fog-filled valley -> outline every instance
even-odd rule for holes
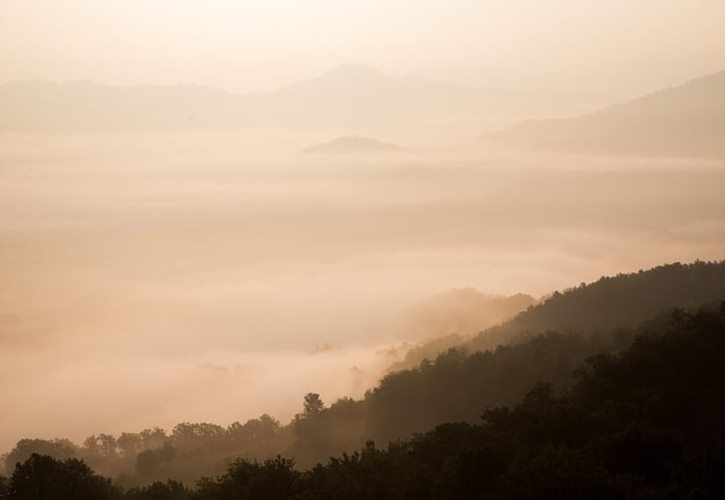
[[[397,153],[308,155],[302,149],[335,133],[292,131],[264,132],[196,132],[119,135],[3,135],[1,184],[3,204],[3,394],[15,411],[2,417],[3,443],[6,449],[29,430],[36,435],[80,438],[94,432],[116,432],[155,425],[169,427],[182,420],[228,422],[269,413],[285,422],[299,409],[300,395],[314,390],[329,400],[344,396],[361,396],[411,343],[439,335],[474,332],[488,325],[483,317],[467,328],[441,326],[417,331],[407,318],[416,303],[455,288],[472,287],[485,294],[539,296],[608,274],[635,270],[674,260],[718,259],[725,245],[724,168],[718,161],[520,154],[495,149],[473,140],[444,147],[396,130],[383,138],[407,148]],[[89,399],[95,401],[80,416],[74,407]],[[472,313],[440,313],[454,320]]]
[[[725,385],[725,30],[725,3],[711,0],[688,4],[673,0],[632,2],[495,0],[448,3],[407,0],[254,2],[4,0],[0,10],[0,500],[227,500],[712,499],[725,498]]]

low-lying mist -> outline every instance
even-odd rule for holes
[[[722,258],[725,250],[725,164],[713,161],[511,154],[484,146],[467,131],[449,132],[453,138],[393,131],[377,138],[403,147],[396,153],[309,155],[300,151],[341,134],[288,131],[95,135],[0,135],[0,273],[0,391],[7,411],[0,412],[0,450],[7,450],[21,437],[69,437],[77,440],[94,433],[136,430],[157,425],[168,428],[181,421],[210,421],[226,424],[268,413],[285,422],[301,409],[303,393],[315,391],[330,403],[340,396],[361,396],[396,359],[392,346],[450,332],[450,324],[412,337],[401,318],[418,302],[455,288],[472,287],[486,294],[529,294],[535,297],[607,274],[649,267],[666,261]]]

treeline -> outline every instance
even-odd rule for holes
[[[45,440],[41,439],[24,439],[18,442],[15,448],[4,457],[5,473],[10,474],[17,463],[24,461],[34,454],[47,456],[62,460],[74,458],[82,460],[99,473],[116,478],[120,485],[131,486],[173,477],[192,483],[202,475],[213,475],[224,471],[234,457],[258,458],[273,457],[287,449],[292,441],[291,429],[283,426],[267,414],[242,424],[237,421],[226,427],[208,423],[179,423],[169,433],[159,428],[148,429],[138,433],[123,433],[118,437],[108,434],[91,435],[79,446],[66,439]]]
[[[126,488],[172,477],[190,484],[202,476],[219,474],[237,457],[262,460],[280,455],[295,457],[300,467],[310,467],[332,456],[358,449],[368,440],[383,443],[427,431],[439,424],[455,421],[476,423],[483,409],[494,406],[517,403],[537,381],[549,382],[557,391],[564,391],[572,381],[571,372],[592,353],[615,352],[628,346],[633,335],[632,331],[623,330],[596,336],[548,332],[518,344],[498,347],[495,351],[468,353],[454,349],[415,369],[388,375],[361,400],[343,398],[326,407],[317,394],[308,394],[298,417],[286,426],[266,415],[243,424],[235,423],[226,427],[208,423],[180,423],[170,433],[158,428],[115,436],[104,434],[90,436],[79,447],[68,440],[22,439],[5,458],[5,473],[11,475],[16,463],[25,461],[34,453],[61,459],[75,458],[83,460],[98,472],[116,479]]]
[[[66,440],[22,440],[5,458],[5,473],[11,476],[17,463],[22,463],[35,453],[63,460],[70,458],[82,459],[99,473],[112,477],[121,485],[131,488],[171,477],[192,485],[200,476],[213,476],[222,472],[237,458],[265,461],[278,455],[294,457],[298,468],[309,468],[334,456],[359,450],[368,441],[384,444],[424,432],[447,422],[476,423],[484,409],[518,403],[537,382],[549,384],[555,395],[565,393],[574,381],[571,373],[591,355],[618,353],[629,346],[635,334],[663,328],[663,316],[654,316],[667,308],[712,303],[725,299],[725,263],[696,262],[688,265],[675,264],[633,274],[607,278],[554,295],[542,304],[529,309],[502,326],[483,333],[474,341],[441,354],[433,361],[423,360],[418,367],[388,375],[361,400],[340,399],[328,407],[314,394],[308,395],[299,416],[285,426],[268,416],[225,427],[204,423],[181,423],[168,434],[159,428],[116,436],[104,435],[91,436],[79,447]],[[497,347],[484,351],[476,348],[488,334]]]
[[[536,384],[519,404],[485,410],[479,423],[447,423],[429,432],[379,448],[369,441],[359,451],[334,458],[303,471],[294,468],[294,461],[279,457],[261,462],[237,460],[220,476],[199,480],[193,489],[171,480],[125,491],[98,475],[77,459],[59,460],[35,454],[16,467],[11,477],[0,482],[0,495],[9,500],[115,499],[273,500],[280,499],[498,499],[509,498],[536,499],[669,499],[674,498],[725,499],[725,338],[725,302],[718,309],[693,312],[676,311],[665,328],[657,322],[651,332],[637,336],[631,346],[620,354],[601,354],[589,358],[574,374],[575,383],[558,396],[549,384]],[[310,415],[320,411],[319,403],[313,396],[305,402]]]

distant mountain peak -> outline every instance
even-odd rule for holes
[[[337,66],[322,74],[321,78],[360,79],[384,79],[386,75],[369,65],[354,63],[349,63]]]

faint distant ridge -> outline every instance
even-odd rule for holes
[[[329,154],[377,153],[400,152],[404,150],[401,147],[374,139],[368,137],[353,135],[339,137],[328,142],[311,146],[303,150],[304,153]]]
[[[245,100],[238,96],[216,89],[197,85],[141,86],[114,86],[85,81],[58,83],[39,81],[16,81],[0,85],[0,132],[104,132],[203,129],[224,129],[237,127],[244,112]]]
[[[597,109],[589,97],[565,92],[554,95],[550,92],[514,92],[491,88],[479,88],[434,80],[415,74],[404,76],[386,75],[371,67],[357,64],[345,64],[310,79],[305,79],[271,92],[252,94],[236,94],[194,85],[146,86],[115,86],[84,82],[56,83],[32,81],[11,82],[0,85],[0,132],[28,132],[57,133],[168,130],[221,130],[263,127],[318,128],[344,130],[360,130],[382,127],[416,126],[429,120],[467,116],[560,116],[565,108],[570,114]]]
[[[382,73],[374,68],[363,64],[343,64],[329,70],[317,77],[302,80],[282,88],[275,92],[276,95],[283,95],[336,92],[343,90],[347,92],[361,91],[366,92],[371,88],[388,86],[391,80]]]
[[[543,120],[528,121],[494,135],[495,140],[518,148],[564,152],[611,154],[725,158],[725,70],[689,81],[681,86],[665,89],[631,101],[611,106],[597,112],[569,119]]]

